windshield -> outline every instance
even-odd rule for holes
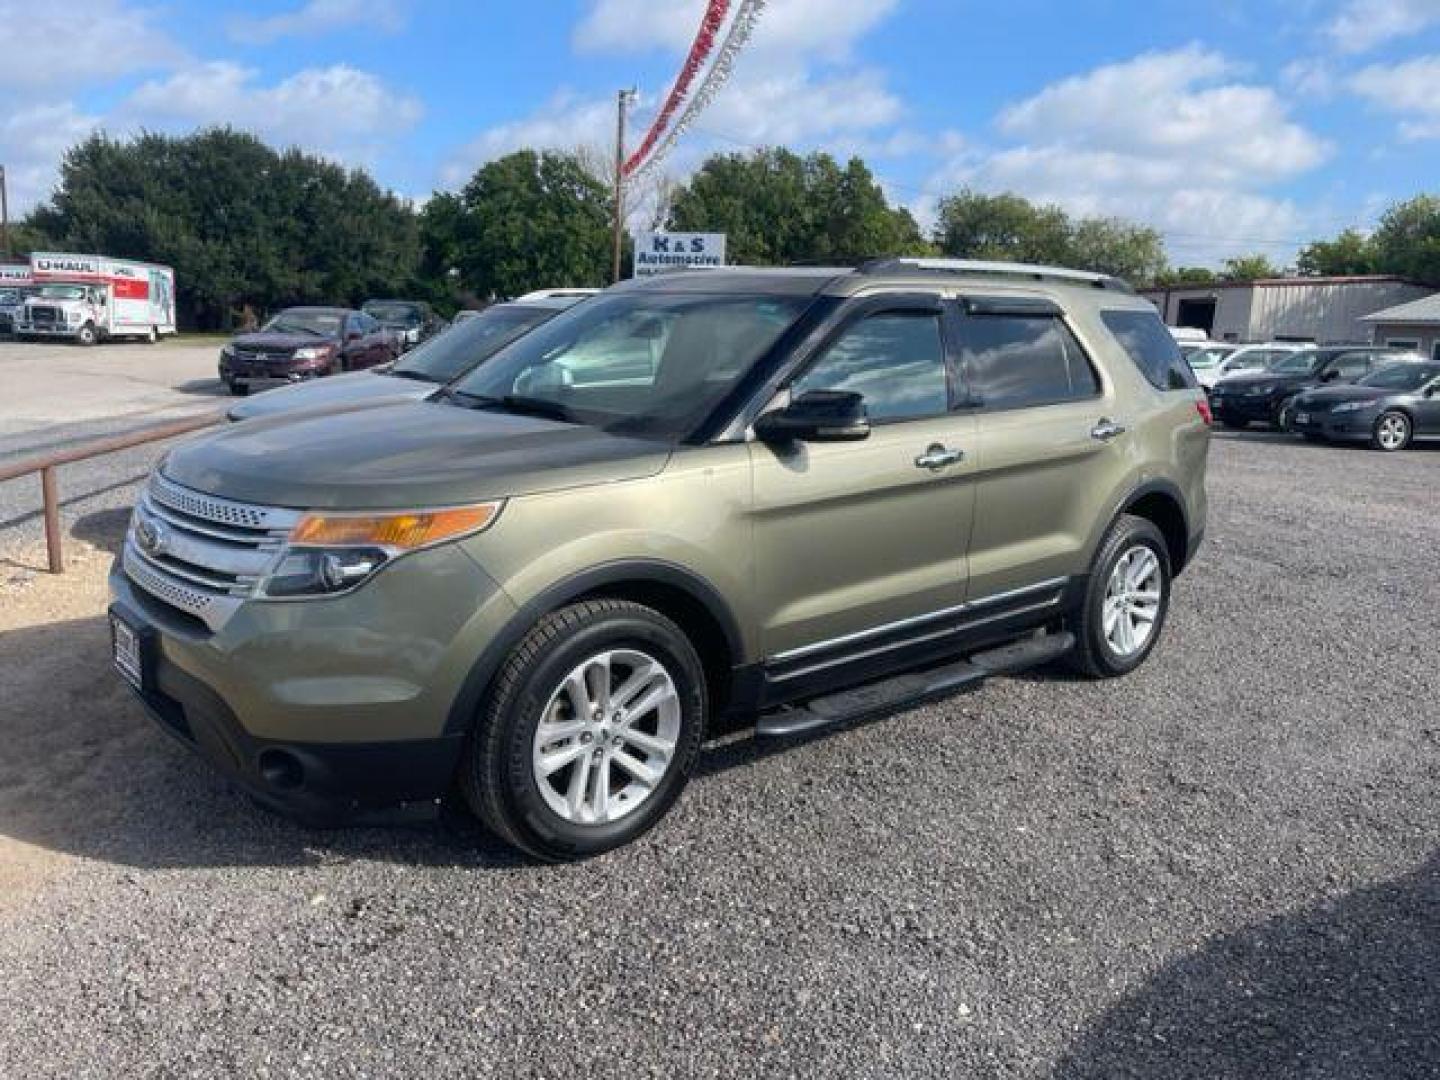
[[[83,300],[86,295],[86,286],[74,285],[48,285],[40,288],[37,295],[47,299],[70,300]]]
[[[679,437],[699,423],[798,318],[810,301],[809,297],[673,294],[644,291],[602,296],[578,305],[522,338],[456,384],[460,404],[538,412],[578,423],[644,436]]]
[[[1315,350],[1303,350],[1287,354],[1281,354],[1268,367],[1268,371],[1277,374],[1310,374],[1318,363],[1321,355]]]
[[[405,355],[392,369],[396,374],[416,376],[437,383],[448,383],[466,373],[527,331],[557,314],[554,309],[501,305],[477,313]]]
[[[1187,359],[1191,367],[1195,369],[1204,369],[1213,368],[1234,351],[1234,348],[1214,347],[1198,348],[1188,355]]]
[[[342,312],[311,309],[288,309],[279,313],[261,328],[265,332],[288,333],[306,333],[319,336],[339,337],[343,316]]]
[[[422,320],[421,310],[417,305],[400,302],[369,302],[364,305],[363,311],[382,323],[394,325],[418,326]]]
[[[1440,365],[1432,364],[1398,363],[1378,370],[1358,380],[1356,385],[1402,391],[1411,391],[1418,390],[1440,374]]]

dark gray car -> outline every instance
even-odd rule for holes
[[[374,404],[423,399],[438,388],[469,372],[515,339],[580,301],[576,298],[554,298],[521,303],[496,304],[415,348],[391,365],[286,388],[235,404],[227,415],[233,421],[295,412],[336,411]]]
[[[1397,363],[1366,376],[1354,384],[1319,388],[1302,393],[1293,400],[1291,429],[1309,438],[1342,441],[1367,441],[1375,448],[1389,453],[1406,448],[1416,436],[1440,436],[1440,363]]]

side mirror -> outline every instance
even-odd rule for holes
[[[753,424],[756,437],[767,444],[787,444],[795,442],[830,442],[859,441],[868,437],[871,429],[862,394],[853,392],[817,390],[804,393],[786,407],[762,415]]]

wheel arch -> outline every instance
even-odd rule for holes
[[[469,727],[504,659],[541,617],[577,601],[601,598],[625,599],[651,607],[670,618],[689,636],[705,668],[712,715],[718,714],[728,704],[734,687],[735,673],[745,654],[740,626],[724,597],[704,578],[683,566],[658,560],[621,560],[594,567],[558,582],[521,606],[475,661],[451,707],[446,723],[446,734],[463,733]]]
[[[1170,560],[1172,576],[1178,576],[1188,563],[1191,552],[1191,534],[1183,497],[1178,486],[1168,480],[1153,480],[1140,485],[1128,495],[1113,517],[1128,514],[1144,518],[1156,525],[1165,539]]]

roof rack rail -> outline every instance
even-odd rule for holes
[[[909,271],[922,271],[951,274],[1004,275],[1033,279],[1085,284],[1097,288],[1133,293],[1133,288],[1121,279],[1108,275],[1056,267],[1007,262],[925,257],[888,257],[867,261],[857,268],[857,272],[863,274]]]

